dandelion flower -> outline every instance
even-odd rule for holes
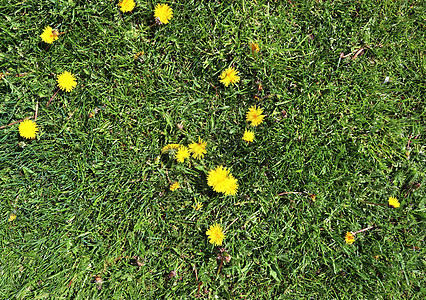
[[[174,191],[180,188],[180,186],[179,182],[175,181],[177,182],[175,182],[171,185],[170,186],[170,191]]]
[[[173,152],[174,152],[178,149],[179,149],[181,145],[179,144],[169,144],[164,147],[163,147],[161,151],[163,152],[161,153],[170,152],[168,153]]]
[[[180,146],[175,155],[175,159],[176,158],[178,162],[184,162],[184,159],[190,157],[190,153],[188,148],[184,146]]]
[[[17,216],[13,213],[11,213],[9,217],[8,221],[11,222],[15,220]]]
[[[389,205],[393,207],[393,208],[397,208],[400,207],[400,204],[397,199],[393,197],[389,197]]]
[[[189,148],[189,150],[192,154],[193,158],[199,159],[197,158],[203,158],[204,154],[208,153],[207,152],[206,149],[207,143],[202,140],[199,137],[198,139],[198,143],[193,142],[188,146]]]
[[[52,44],[56,39],[57,41],[59,33],[57,30],[53,30],[50,26],[46,26],[43,32],[40,36],[43,42],[44,41],[45,43]]]
[[[266,115],[262,115],[264,109],[258,108],[255,106],[251,106],[249,109],[249,110],[246,115],[246,120],[251,123],[252,126],[257,126],[262,123],[265,116]]]
[[[118,5],[119,6],[121,11],[125,13],[126,12],[130,12],[134,9],[135,5],[135,4],[134,0],[121,0]]]
[[[253,141],[255,136],[254,132],[253,132],[249,130],[245,130],[244,134],[242,138],[244,141],[251,142]]]
[[[156,23],[160,25],[169,23],[169,21],[173,16],[173,12],[171,7],[170,7],[166,4],[157,4],[155,8],[154,15]]]
[[[201,209],[203,206],[203,204],[201,202],[195,201],[195,203],[192,207],[197,211]]]
[[[240,79],[240,78],[237,74],[239,73],[233,67],[229,67],[231,68],[228,68],[224,71],[222,73],[219,77],[221,79],[220,82],[221,82],[227,87],[231,84],[237,83]]]
[[[355,237],[353,233],[351,232],[347,232],[345,237],[345,241],[347,244],[351,244],[354,243],[355,239]]]
[[[257,43],[251,42],[249,44],[251,51],[252,54],[258,53],[260,50],[260,49]]]
[[[23,121],[22,121],[19,126],[19,132],[21,136],[27,139],[33,139],[35,138],[37,133],[39,130],[36,123],[34,121],[27,119]]]
[[[222,193],[226,195],[234,195],[237,193],[238,187],[237,179],[234,178],[227,169],[222,166],[218,166],[215,170],[210,170],[207,177],[207,181],[208,185],[212,187],[214,191]]]
[[[75,76],[71,73],[67,71],[66,71],[59,75],[57,79],[58,85],[60,89],[65,91],[68,92],[72,91],[72,89],[76,87],[77,84]]]
[[[225,237],[222,226],[216,223],[217,224],[212,225],[206,232],[206,234],[210,240],[209,241],[210,243],[215,245],[218,246],[222,245],[222,243],[226,236]]]

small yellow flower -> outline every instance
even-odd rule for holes
[[[197,211],[201,209],[203,206],[203,204],[201,202],[195,201],[195,203],[192,207]]]
[[[43,41],[49,44],[51,44],[56,40],[58,39],[59,33],[56,29],[54,31],[50,26],[46,26],[42,34],[40,36],[42,40]]]
[[[180,186],[179,182],[175,181],[177,182],[175,182],[171,185],[170,186],[170,191],[174,191],[180,188]]]
[[[265,116],[266,115],[262,115],[264,109],[258,108],[255,106],[251,106],[249,109],[249,110],[246,115],[246,120],[251,123],[252,126],[257,126],[262,123]]]
[[[347,244],[351,244],[354,243],[355,239],[355,237],[352,232],[347,232],[345,237],[345,241]]]
[[[259,52],[260,50],[260,49],[257,43],[251,42],[250,41],[249,45],[251,49],[251,53],[254,54]]]
[[[57,79],[58,85],[60,89],[65,91],[68,92],[72,91],[72,89],[76,87],[77,84],[75,76],[71,73],[67,71],[66,71],[59,75]]]
[[[188,148],[184,146],[180,146],[176,154],[175,155],[175,159],[179,162],[184,162],[184,159],[190,157],[190,153]]]
[[[242,138],[244,141],[251,142],[253,141],[255,136],[254,132],[253,132],[249,130],[245,130],[244,134]]]
[[[11,222],[15,220],[17,216],[13,213],[11,213],[9,217],[9,220],[7,221]]]
[[[179,144],[169,144],[162,148],[162,153],[169,152],[169,153],[172,152],[172,153],[176,151],[176,150],[180,148],[181,145]]]
[[[223,241],[225,238],[226,237],[223,231],[223,230],[222,226],[216,223],[217,224],[212,225],[206,232],[206,234],[210,240],[209,241],[210,243],[215,245],[218,246],[222,245]]]
[[[207,143],[200,139],[200,136],[198,139],[198,143],[193,142],[188,146],[189,148],[189,150],[192,154],[193,158],[199,159],[197,158],[203,158],[205,153],[207,153],[206,149]]]
[[[33,139],[35,138],[37,133],[39,130],[36,123],[34,121],[27,119],[23,121],[22,121],[19,126],[19,132],[21,136],[27,139]]]
[[[397,199],[393,197],[389,197],[389,205],[393,207],[393,208],[397,208],[400,207],[400,204]]]
[[[236,195],[238,189],[238,185],[237,180],[233,176],[227,169],[222,166],[218,166],[214,171],[213,169],[209,171],[207,178],[207,184],[212,187],[214,191],[222,193],[226,195]]]
[[[169,23],[169,21],[173,16],[173,12],[171,7],[170,7],[166,4],[157,4],[155,8],[154,15],[156,23],[160,25]]]
[[[125,13],[126,12],[130,12],[134,9],[135,5],[135,4],[134,0],[121,0],[118,5],[119,6],[121,11]]]
[[[221,82],[227,87],[230,85],[228,84],[233,84],[239,81],[240,79],[240,78],[237,74],[239,73],[233,67],[229,67],[231,68],[227,68],[224,72],[223,70],[222,74],[218,77],[222,80],[219,81]]]

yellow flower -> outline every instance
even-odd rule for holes
[[[262,115],[264,109],[258,108],[255,106],[251,106],[249,109],[249,110],[246,115],[246,120],[251,123],[252,126],[256,126],[262,123],[265,116],[266,115]]]
[[[222,73],[219,77],[221,79],[220,82],[222,82],[227,88],[231,83],[233,84],[239,81],[240,79],[240,78],[237,74],[239,73],[232,67],[230,68],[228,68],[224,71]]]
[[[76,79],[74,75],[67,71],[66,71],[59,75],[57,79],[58,85],[60,89],[65,91],[68,92],[72,91],[72,89],[76,87],[77,84]]]
[[[170,7],[166,4],[157,4],[155,8],[154,15],[156,23],[160,25],[169,23],[169,21],[173,16],[173,12],[171,7]]]
[[[180,185],[179,182],[175,181],[177,182],[175,182],[171,185],[170,186],[170,191],[174,191],[178,189],[179,187],[180,189]]]
[[[206,232],[206,234],[210,240],[209,241],[210,243],[215,245],[218,246],[222,245],[222,243],[226,236],[225,237],[222,226],[216,223],[217,224],[212,225]]]
[[[174,152],[182,145],[178,144],[169,144],[164,147],[163,147],[161,151],[163,152],[161,153],[170,152]]]
[[[7,221],[11,222],[15,220],[17,216],[13,213],[11,213],[9,217],[9,220]]]
[[[260,49],[257,43],[251,42],[250,41],[249,45],[251,49],[251,53],[254,54],[259,52],[260,50]]]
[[[23,121],[22,121],[19,126],[19,132],[21,136],[27,139],[33,139],[35,138],[37,133],[39,130],[36,123],[34,121],[27,119]]]
[[[400,204],[397,199],[393,197],[389,197],[389,205],[393,207],[393,208],[397,208],[400,207]]]
[[[184,159],[190,157],[190,153],[188,148],[184,146],[180,146],[176,154],[175,153],[175,158],[176,158],[178,162],[184,162]]]
[[[242,138],[244,141],[251,142],[253,141],[255,136],[254,132],[253,132],[249,130],[245,130],[244,134]]]
[[[134,0],[121,0],[118,5],[119,6],[121,11],[124,12],[129,12],[133,10],[135,6],[135,4]]]
[[[355,239],[355,237],[352,232],[347,232],[345,237],[345,241],[347,244],[351,244],[354,243]]]
[[[189,145],[189,150],[192,154],[193,158],[199,159],[197,158],[203,158],[204,154],[206,154],[207,153],[206,148],[207,143],[202,140],[199,137],[198,139],[198,143],[196,143],[194,142]]]
[[[195,201],[195,203],[192,207],[197,211],[201,209],[203,206],[203,204],[201,202]]]
[[[46,26],[42,34],[40,36],[42,40],[43,41],[49,44],[50,44],[54,43],[52,42],[58,39],[59,32],[55,29],[54,31],[50,26]]]
[[[207,177],[207,181],[208,185],[212,187],[214,191],[222,193],[226,195],[234,195],[237,193],[238,187],[237,179],[234,178],[227,169],[220,166],[213,170],[210,170]]]

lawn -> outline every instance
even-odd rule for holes
[[[0,299],[422,299],[426,297],[425,270],[426,123],[425,98],[426,11],[423,1],[404,0],[315,1],[243,0],[204,1],[186,0],[165,2],[174,12],[169,22],[156,22],[154,13],[157,2],[139,1],[131,12],[121,12],[117,1],[37,0],[1,1],[0,8],[1,21],[0,60],[0,204]],[[169,144],[188,146],[200,139],[207,144],[204,156],[177,161],[174,153],[181,150],[162,151]],[[222,165],[238,183],[222,189],[211,182],[212,172]],[[222,245],[211,244],[206,233],[213,224],[221,225],[225,235]],[[28,118],[38,126],[35,139],[20,135],[21,123]],[[68,92],[58,86],[58,76],[69,71],[77,81]],[[256,126],[246,120],[250,107],[263,109],[264,120]],[[226,86],[219,78],[227,68],[235,68],[240,79]],[[60,35],[49,45],[40,36],[48,25]],[[247,129],[256,135],[251,143],[241,139]],[[399,207],[389,205],[390,196],[398,199]],[[169,189],[177,181],[179,189]],[[347,238],[348,233],[354,234],[354,241]]]

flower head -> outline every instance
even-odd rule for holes
[[[210,170],[207,177],[207,181],[208,185],[212,187],[214,191],[222,193],[226,195],[236,195],[238,188],[237,178],[236,180],[231,173],[227,169],[222,166],[218,166],[215,170]]]
[[[262,123],[265,116],[266,115],[262,115],[264,109],[258,108],[255,106],[251,106],[249,109],[249,110],[246,115],[246,120],[251,123],[252,126],[256,126]]]
[[[347,244],[351,244],[354,243],[355,239],[355,237],[353,233],[351,232],[347,232],[345,237],[345,241]]]
[[[249,44],[251,51],[252,54],[258,53],[260,50],[260,49],[257,43],[251,42]]]
[[[35,138],[37,133],[39,130],[36,123],[34,121],[27,119],[23,121],[22,121],[19,126],[19,132],[21,136],[27,139],[33,139]]]
[[[219,81],[221,82],[227,87],[230,85],[228,84],[233,84],[239,81],[240,79],[240,78],[237,74],[239,73],[233,67],[229,67],[231,68],[227,68],[224,72],[223,70],[222,74],[218,77],[222,80]]]
[[[171,153],[177,152],[175,151],[180,148],[181,145],[179,144],[169,144],[164,147],[163,147],[161,151],[162,151],[162,153],[168,152]]]
[[[184,146],[180,146],[178,149],[176,155],[175,153],[175,158],[176,158],[178,162],[184,162],[184,159],[190,157],[190,153],[188,148]]]
[[[11,213],[9,217],[9,220],[7,221],[11,222],[15,220],[17,216],[13,213]]]
[[[189,149],[189,150],[192,154],[193,158],[203,158],[204,154],[205,154],[207,153],[206,149],[207,143],[205,142],[199,138],[198,139],[198,143],[196,143],[194,142],[188,145]]]
[[[200,210],[203,206],[203,205],[202,203],[195,200],[195,202],[193,206],[192,206],[196,211]]]
[[[65,91],[68,92],[72,91],[72,89],[76,87],[77,84],[75,76],[71,73],[67,71],[66,71],[59,75],[57,79],[58,85],[60,89]]]
[[[225,236],[222,226],[216,223],[216,224],[210,226],[210,227],[206,232],[206,234],[210,240],[209,241],[210,243],[215,245],[218,246],[222,245],[222,243],[226,236]]]
[[[134,9],[135,5],[135,4],[134,0],[121,0],[118,5],[119,6],[121,11],[125,13],[126,12],[130,12]]]
[[[46,26],[42,34],[40,36],[42,40],[43,41],[49,44],[51,44],[56,40],[58,39],[59,33],[56,29],[54,31],[50,26]]]
[[[175,182],[171,185],[170,186],[170,191],[174,191],[178,189],[179,187],[180,189],[180,185],[179,182],[175,181],[177,182]]]
[[[155,19],[157,24],[162,25],[160,24],[165,24],[169,23],[169,20],[173,17],[173,13],[172,8],[167,5],[168,4],[157,4],[155,8],[154,15]]]
[[[400,203],[398,201],[395,197],[389,197],[389,205],[393,207],[393,208],[397,208],[400,207]]]
[[[253,132],[249,130],[245,130],[244,134],[242,138],[244,141],[251,142],[253,141],[255,136],[254,132]]]

